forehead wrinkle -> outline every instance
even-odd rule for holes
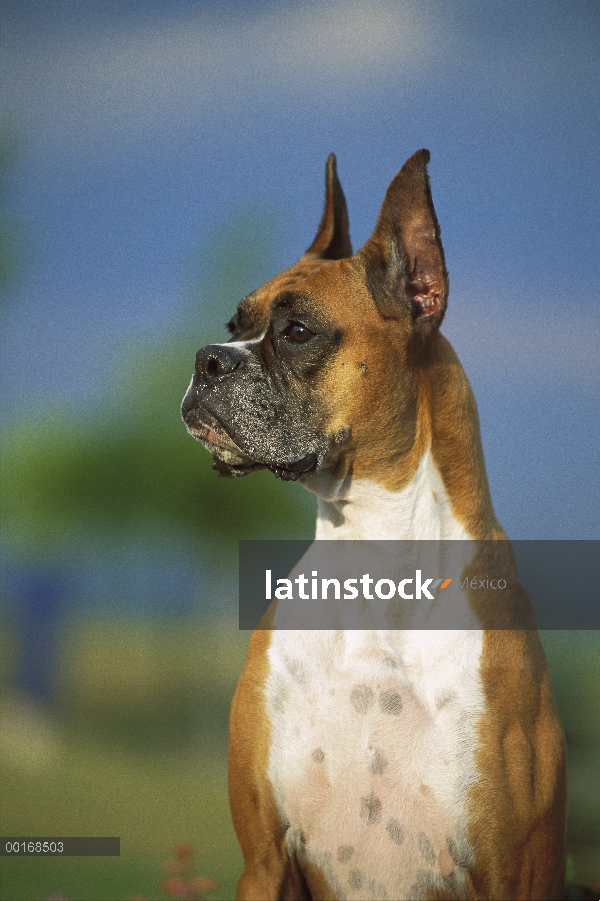
[[[285,291],[275,298],[272,305],[272,310],[275,311],[282,309],[287,309],[297,303],[311,303],[311,299],[309,295],[304,292],[290,291]]]

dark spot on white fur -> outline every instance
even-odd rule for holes
[[[297,659],[293,659],[287,658],[285,662],[289,672],[296,681],[301,684],[305,684],[307,680],[305,668],[303,662]]]
[[[424,898],[429,891],[439,889],[443,881],[436,877],[433,871],[421,870],[417,872],[416,881],[411,887],[410,894],[406,897],[415,898]]]
[[[337,858],[340,863],[346,863],[350,860],[354,853],[354,847],[349,845],[343,845],[338,848],[337,853]]]
[[[424,832],[419,832],[417,838],[419,849],[423,857],[430,865],[434,865],[436,860],[436,855],[431,842]]]
[[[404,828],[396,819],[392,818],[388,822],[386,826],[386,830],[391,839],[397,844],[400,845],[404,840]]]
[[[370,795],[361,799],[360,806],[360,817],[369,825],[377,824],[381,818],[382,804],[379,798],[372,793]]]
[[[464,869],[468,869],[473,864],[473,857],[472,853],[468,847],[460,847],[457,843],[451,836],[447,836],[446,842],[451,858],[457,866]]]
[[[383,752],[379,749],[375,749],[369,765],[369,770],[372,775],[381,775],[387,766],[387,760]]]
[[[398,715],[402,710],[403,706],[401,698],[396,692],[388,691],[381,694],[379,701],[380,707],[382,711],[391,715]]]
[[[359,891],[363,887],[364,881],[364,874],[359,870],[351,870],[349,875],[348,882],[351,889],[355,891]]]
[[[320,763],[325,759],[325,755],[321,747],[315,749],[312,753],[312,758],[316,763]]]
[[[272,705],[275,710],[281,713],[284,712],[286,700],[287,700],[287,688],[281,676],[277,675],[273,677]]]
[[[385,887],[382,883],[378,883],[373,879],[369,879],[367,886],[369,893],[376,898],[380,899],[380,901],[388,901],[389,896]]]
[[[350,699],[353,706],[356,711],[363,714],[366,713],[373,700],[373,693],[372,689],[365,685],[354,686],[350,694]]]

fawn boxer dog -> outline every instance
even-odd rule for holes
[[[564,888],[565,828],[565,749],[544,655],[532,618],[526,612],[515,629],[496,628],[491,605],[473,606],[475,628],[427,631],[390,628],[351,631],[278,628],[274,606],[252,638],[231,710],[229,772],[231,810],[245,860],[237,898],[256,901],[290,899],[560,899]],[[487,482],[475,400],[457,356],[439,330],[446,309],[448,278],[427,174],[428,152],[421,149],[410,158],[389,186],[373,235],[353,256],[345,201],[332,154],[327,162],[325,210],[314,241],[298,263],[245,297],[230,323],[231,341],[202,348],[181,411],[188,430],[209,449],[219,475],[242,476],[266,467],[282,480],[298,480],[318,497],[317,539],[454,539],[507,541],[495,517]]]

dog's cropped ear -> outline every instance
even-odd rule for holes
[[[342,188],[337,175],[335,154],[331,153],[328,158],[326,166],[326,185],[325,206],[322,218],[315,239],[304,255],[304,258],[335,260],[352,256],[352,249],[349,234],[349,223],[346,203]]]
[[[379,309],[384,316],[397,317],[409,304],[416,329],[423,334],[428,334],[441,323],[446,309],[448,290],[448,280],[439,228],[431,196],[427,169],[430,153],[424,149],[415,153],[405,164],[388,188],[374,232],[357,256],[364,261],[369,286]]]

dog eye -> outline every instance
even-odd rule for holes
[[[237,330],[237,324],[235,319],[233,319],[228,322],[227,322],[225,327],[229,332],[233,336]]]
[[[285,338],[292,343],[305,343],[312,337],[314,333],[300,322],[291,322],[283,333]]]

